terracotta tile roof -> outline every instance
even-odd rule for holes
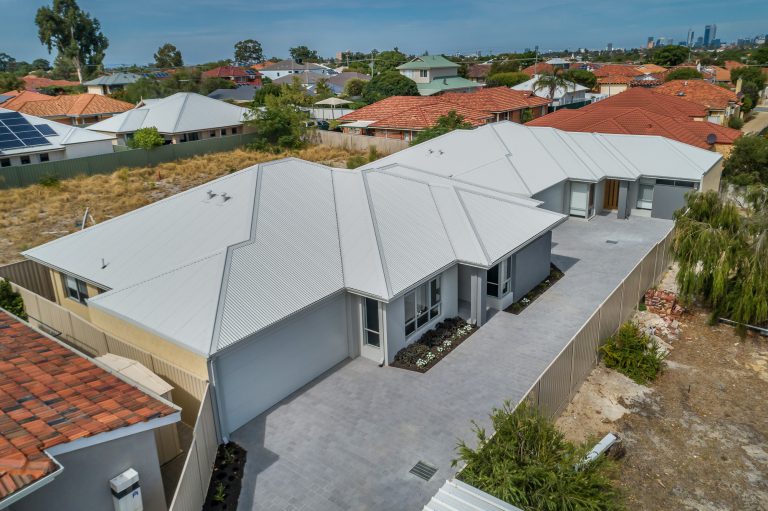
[[[249,77],[250,75],[243,69],[239,67],[235,66],[222,66],[203,72],[202,75],[204,77],[225,77],[223,78],[232,77]],[[259,75],[258,71],[255,76]]]
[[[695,119],[704,119],[709,111],[703,106],[683,98],[656,93],[654,89],[649,89],[636,87],[593,104],[584,107],[580,110],[600,108],[601,105],[607,105],[626,108],[637,107],[660,114]]]
[[[41,117],[60,117],[65,116],[72,117],[114,113],[121,113],[133,109],[135,105],[122,101],[116,100],[106,96],[94,94],[75,94],[77,95],[45,96],[46,100],[37,100],[27,101],[22,104],[16,104],[18,97],[3,104],[6,108]]]
[[[746,65],[740,62],[731,60],[727,60],[724,64],[725,69],[730,70],[743,67],[746,67]]]
[[[735,92],[720,86],[701,80],[672,80],[654,88],[654,92],[680,97],[697,103],[706,107],[711,110],[725,110],[730,103],[739,103],[739,100]]]
[[[651,63],[647,63],[634,68],[641,73],[646,74],[663,73],[667,71],[666,67],[661,66]]]
[[[548,73],[552,73],[555,69],[553,65],[542,62],[529,66],[520,71],[532,77],[537,74]]]
[[[657,135],[706,149],[711,149],[713,145],[706,141],[710,135],[715,135],[715,144],[731,144],[741,135],[740,131],[704,121],[696,121],[686,117],[675,117],[654,112],[638,107],[619,107],[611,105],[609,100],[604,100],[584,108],[576,110],[561,110],[531,121],[526,125],[551,127],[566,131],[640,135]]]
[[[645,73],[638,70],[635,65],[612,64],[603,64],[596,68],[593,72],[597,77],[619,76],[632,77],[639,76]]]
[[[4,312],[0,312],[0,500],[55,470],[57,466],[44,451],[50,447],[176,413],[175,409],[150,396],[51,339],[44,336]]]
[[[26,90],[35,90],[47,87],[51,87],[55,86],[60,87],[65,87],[80,86],[79,82],[64,80],[55,80],[43,77],[37,77],[33,75],[28,75],[23,78]]]
[[[490,72],[491,68],[491,64],[474,64],[468,67],[467,74],[469,78],[483,78],[487,77]]]
[[[633,82],[634,78],[633,76],[621,75],[608,75],[606,76],[601,76],[597,78],[598,84],[629,84]]]
[[[22,106],[28,102],[35,101],[46,101],[55,99],[55,96],[51,96],[31,91],[25,91],[20,92],[16,91],[11,91],[3,94],[3,95],[14,96],[14,98],[3,103],[3,108],[5,108],[18,111]]]
[[[535,96],[526,91],[515,91],[505,87],[495,87],[469,93],[448,93],[438,96],[423,97],[415,96],[393,96],[354,111],[340,118],[341,122],[348,122],[361,120],[376,121],[370,127],[393,128],[419,130],[433,126],[439,117],[454,110],[475,126],[484,124],[493,117],[493,113],[510,111],[550,104],[549,100]]]

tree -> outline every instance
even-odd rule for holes
[[[568,89],[572,87],[570,82],[565,77],[562,71],[557,70],[554,72],[540,74],[537,80],[534,84],[534,91],[539,91],[543,90],[547,91],[547,96],[550,100],[554,100],[557,89],[561,88],[567,91]]]
[[[344,68],[344,71],[358,72],[364,74],[370,74],[371,72],[370,61],[355,61],[354,62],[350,62],[346,68]]]
[[[9,72],[14,70],[16,59],[5,53],[0,52],[0,72]]]
[[[328,79],[323,78],[318,80],[315,86],[315,101],[319,101],[335,96],[335,95],[329,84]]]
[[[300,46],[290,48],[289,52],[292,59],[298,62],[310,62],[319,60],[318,54],[316,50],[310,50],[305,44]]]
[[[500,86],[511,87],[527,81],[531,78],[527,74],[520,72],[502,72],[489,75],[486,79],[486,87],[496,87]]]
[[[313,102],[312,98],[308,95],[307,90],[299,77],[294,74],[290,84],[281,84],[279,96],[284,103],[296,106],[308,106]]]
[[[2,72],[0,75],[0,93],[5,92],[17,90],[24,90],[25,86],[24,82],[21,78],[16,75],[12,73],[6,72]]]
[[[571,69],[564,72],[564,77],[571,82],[584,86],[591,90],[597,88],[597,78],[592,72],[582,69]]]
[[[253,100],[253,105],[257,106],[261,106],[265,105],[267,96],[279,96],[282,88],[278,85],[271,83],[267,83],[262,85],[260,89],[256,90]]]
[[[653,63],[661,66],[670,67],[679,65],[686,61],[689,55],[689,49],[682,46],[664,46],[664,47],[654,52],[651,59]]]
[[[677,80],[681,80],[702,79],[703,75],[695,68],[689,67],[682,67],[671,70],[665,77],[665,81]]]
[[[113,95],[120,100],[132,103],[137,103],[143,99],[151,99],[164,97],[166,91],[158,81],[149,78],[143,77],[133,83],[126,85],[122,91]]]
[[[155,66],[159,68],[174,68],[183,66],[183,61],[181,52],[172,44],[167,43],[157,49],[159,50],[154,54]]]
[[[682,296],[687,299],[697,297],[701,298],[712,307],[712,319],[725,316],[736,322],[758,325],[768,320],[768,187],[757,187],[748,191],[748,206],[743,215],[733,202],[722,200],[717,192],[692,193],[687,196],[686,207],[675,213],[676,232],[672,249],[679,266],[677,278]]]
[[[520,70],[520,65],[519,61],[515,60],[500,60],[492,63],[491,68],[488,76],[501,73],[509,73],[516,72]]]
[[[27,315],[25,311],[22,297],[18,292],[14,291],[10,283],[7,279],[2,279],[0,282],[0,307],[22,319],[27,321]]]
[[[156,127],[148,127],[142,128],[134,132],[133,136],[128,143],[129,147],[136,149],[143,149],[147,150],[164,145],[166,140],[163,137],[158,131]]]
[[[300,148],[305,144],[308,130],[306,114],[293,105],[286,102],[279,96],[267,95],[264,107],[253,107],[250,112],[250,119],[245,123],[252,128],[257,137],[257,141],[254,145],[256,149],[263,150],[296,149]]]
[[[363,88],[367,82],[361,79],[353,78],[348,81],[345,85],[343,95],[347,97],[358,97],[362,95]]]
[[[768,64],[768,42],[756,50],[751,54],[751,58],[755,63],[764,65]]]
[[[435,125],[418,133],[411,143],[411,145],[415,145],[442,135],[458,129],[472,129],[472,124],[465,120],[465,118],[454,110],[452,110],[447,114],[439,117]]]
[[[731,81],[735,86],[740,78],[742,81],[742,85],[745,83],[750,82],[754,83],[757,89],[762,90],[766,84],[766,76],[759,67],[742,67],[740,68],[731,69]]]
[[[723,166],[723,177],[727,181],[740,186],[759,184],[768,187],[768,139],[757,135],[743,135],[734,142],[733,148]]]
[[[408,61],[408,57],[396,48],[392,49],[394,50],[384,51],[375,54],[374,59],[374,70],[376,74],[383,74],[392,71],[396,71],[396,68]]]
[[[31,67],[37,70],[47,71],[51,69],[51,66],[49,61],[45,59],[39,58],[40,59],[36,59],[31,63]]]
[[[241,40],[234,45],[234,60],[238,65],[245,66],[249,66],[258,63],[263,62],[264,59],[262,46],[259,42],[253,39]]]
[[[36,12],[35,22],[38,27],[38,35],[41,43],[45,45],[50,53],[55,45],[59,55],[71,62],[75,69],[78,79],[82,83],[84,76],[84,68],[94,70],[100,67],[103,61],[104,54],[109,44],[106,36],[102,33],[99,21],[80,9],[75,0],[53,0],[52,7],[40,7]]]
[[[396,71],[390,71],[375,75],[363,88],[362,99],[367,103],[372,103],[391,96],[418,96],[419,92],[415,82]]]

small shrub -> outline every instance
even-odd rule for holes
[[[621,326],[618,332],[607,340],[605,344],[600,348],[606,366],[616,370],[640,384],[644,384],[655,379],[662,368],[662,362],[665,356],[660,350],[657,342],[641,332],[638,326],[630,321]]]
[[[28,318],[24,308],[23,300],[20,294],[12,289],[10,282],[6,279],[2,279],[0,282],[0,308],[2,308],[14,315],[22,319],[27,320]]]
[[[216,490],[213,496],[213,500],[217,502],[224,502],[226,499],[226,495],[225,488],[224,484],[220,482],[220,483],[217,484]]]
[[[138,148],[147,150],[164,145],[165,142],[164,138],[155,127],[145,127],[147,128],[142,128],[136,131],[133,136],[128,142],[129,147],[136,149]]]
[[[728,121],[728,126],[731,128],[736,129],[740,129],[744,126],[744,121],[740,118],[735,116],[731,116]]]
[[[368,162],[373,162],[379,159],[381,157],[380,156],[376,147],[377,146],[369,146],[368,153]]]
[[[347,159],[346,163],[347,169],[354,169],[359,167],[367,163],[366,157],[362,155],[353,155]]]
[[[41,176],[39,180],[39,185],[49,188],[54,188],[58,187],[61,183],[60,179],[56,174],[48,173]]]
[[[462,460],[467,466],[457,475],[460,480],[524,510],[598,510],[605,511],[622,509],[621,495],[611,482],[613,466],[611,460],[602,456],[577,471],[575,467],[590,448],[586,445],[577,447],[566,441],[551,421],[542,415],[534,408],[524,403],[515,408],[507,401],[502,408],[493,410],[491,418],[495,436],[488,436],[484,429],[475,424],[474,429],[478,447],[472,448],[462,441],[458,445],[459,459],[453,461],[454,467]]]

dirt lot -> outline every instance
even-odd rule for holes
[[[345,150],[321,146],[314,146],[303,150],[279,155],[261,152],[238,150],[195,157],[151,167],[124,169],[105,175],[84,176],[62,181],[54,186],[35,185],[23,188],[0,190],[0,265],[22,259],[18,252],[77,230],[87,207],[97,223],[254,164],[287,156],[292,156],[333,166],[344,167],[348,158],[353,154]]]
[[[768,510],[768,351],[768,338],[751,335],[740,339],[730,326],[707,326],[707,311],[694,309],[681,318],[679,339],[668,339],[670,348],[664,373],[648,387],[640,386],[614,371],[598,366],[558,421],[558,425],[570,440],[580,441],[612,431],[622,436],[627,454],[621,461],[620,484],[627,497],[627,507],[631,510]]]

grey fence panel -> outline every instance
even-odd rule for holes
[[[655,281],[656,265],[656,259],[658,251],[658,247],[656,245],[646,256],[643,260],[641,266],[641,277],[640,288],[643,292],[653,286]]]
[[[32,260],[26,260],[6,265],[0,267],[0,278],[4,278],[12,282],[49,300],[55,300],[55,296],[52,282],[50,272],[46,267]]]
[[[641,271],[642,270],[641,265],[635,266],[635,268],[625,280],[623,286],[622,312],[621,314],[622,322],[629,320],[633,312],[639,303]]]
[[[573,347],[573,365],[570,391],[572,395],[586,378],[598,362],[598,349],[600,342],[600,310],[598,310],[588,321],[572,341]]]
[[[655,280],[658,281],[660,280],[663,274],[666,269],[665,262],[666,264],[667,251],[670,247],[665,238],[657,245],[657,254],[655,268]]]
[[[543,375],[540,380],[539,407],[542,412],[549,417],[554,418],[566,407],[570,399],[571,387],[572,364],[573,354],[573,344],[571,343],[564,349]]]
[[[614,291],[605,301],[600,311],[599,338],[601,341],[606,339],[615,333],[621,324],[622,320],[622,299],[623,285],[619,285]]]

